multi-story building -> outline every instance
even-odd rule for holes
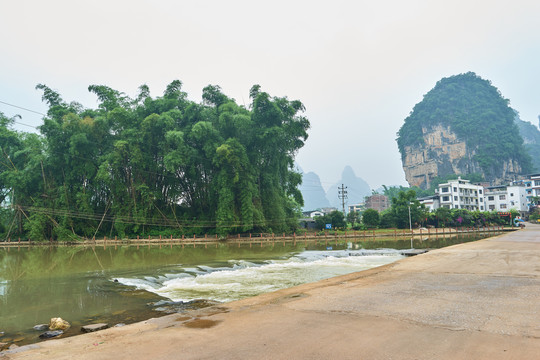
[[[524,179],[513,182],[513,185],[521,185],[525,187],[525,195],[527,200],[527,204],[530,210],[532,199],[534,197],[540,197],[540,174],[532,174],[525,177]]]
[[[461,209],[486,211],[484,199],[484,186],[471,184],[469,180],[465,180],[458,177],[459,179],[449,180],[448,183],[440,184],[438,188],[438,193],[440,201],[440,206],[453,209]]]
[[[380,212],[384,211],[390,207],[388,197],[385,195],[379,194],[375,194],[365,198],[365,208],[368,209],[374,209]]]
[[[512,209],[517,210],[523,217],[528,211],[529,207],[527,197],[527,189],[525,184],[514,183],[511,185],[505,185],[486,187],[485,190],[485,202],[486,210],[491,211],[508,211]]]
[[[365,209],[365,204],[363,203],[360,203],[358,204],[349,205],[348,207],[348,211],[349,213],[354,211],[359,212],[363,212]]]
[[[530,186],[531,194],[529,195],[539,197],[540,195],[540,174],[533,174],[528,177],[530,182]]]

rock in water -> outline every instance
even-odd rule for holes
[[[70,324],[66,321],[59,317],[57,318],[51,318],[49,325],[49,329],[52,330],[65,330],[70,327]]]
[[[39,331],[44,331],[49,329],[49,325],[47,324],[38,324],[33,327],[34,330]]]
[[[39,338],[44,339],[51,338],[59,336],[63,334],[63,331],[61,330],[54,330],[50,331],[47,331],[39,335]]]
[[[92,332],[108,328],[109,327],[108,324],[103,323],[100,323],[96,324],[92,324],[84,326],[81,329],[81,331],[86,333],[91,332]]]

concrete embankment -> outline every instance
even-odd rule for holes
[[[8,359],[244,359],[540,359],[540,226],[528,224],[526,229],[492,238],[432,251],[378,268],[279,291],[186,314],[176,314],[131,325],[64,339],[49,341],[2,353]]]

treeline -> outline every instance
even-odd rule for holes
[[[175,80],[167,86],[163,96],[152,98],[146,85],[141,86],[135,100],[106,86],[90,86],[89,91],[95,94],[99,101],[98,109],[88,109],[75,102],[66,103],[57,92],[44,85],[38,85],[49,108],[39,134],[18,132],[11,129],[16,118],[8,119],[0,113],[0,201],[2,205],[0,232],[3,236],[67,240],[83,237],[104,236],[128,237],[138,235],[213,233],[224,234],[235,232],[260,231],[289,231],[297,226],[297,220],[303,200],[298,187],[302,178],[293,168],[294,157],[308,136],[309,121],[303,116],[304,106],[300,101],[291,101],[284,97],[272,97],[257,85],[251,87],[249,107],[241,106],[224,94],[218,86],[209,85],[203,89],[202,103],[191,102],[181,88],[182,82]]]

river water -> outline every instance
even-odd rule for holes
[[[38,341],[39,332],[32,329],[35,324],[48,323],[51,317],[61,317],[73,324],[64,336],[80,334],[80,326],[97,322],[106,322],[111,326],[122,323],[130,323],[219,302],[226,302],[387,264],[403,258],[397,249],[409,247],[409,240],[393,241],[382,240],[361,243],[303,244],[280,243],[270,244],[211,244],[194,247],[172,246],[125,246],[91,247],[76,246],[66,247],[0,247],[0,342],[21,345]],[[415,248],[447,246],[457,240],[440,239],[435,242],[415,244]]]

